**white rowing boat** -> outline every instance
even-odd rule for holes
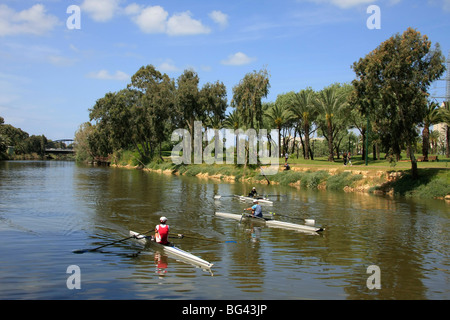
[[[240,200],[244,201],[248,201],[252,202],[257,199],[260,204],[273,205],[273,201],[272,201],[267,198],[255,197],[242,196],[238,195],[234,195],[234,197],[238,198]]]
[[[301,231],[308,232],[312,232],[316,233],[325,230],[322,228],[312,226],[304,225],[269,219],[253,217],[252,215],[248,214],[235,214],[231,213],[215,212],[215,215],[220,217],[229,218],[240,221],[243,219],[253,219],[252,221],[260,222],[264,224],[269,227],[281,228],[286,229]]]
[[[144,235],[138,233],[130,230],[130,236],[132,236],[139,242],[144,245],[150,243],[155,246],[163,250],[169,254],[176,256],[176,257],[195,265],[208,269],[210,269],[213,265],[213,264],[194,255],[181,249],[174,246],[166,246],[152,241]]]

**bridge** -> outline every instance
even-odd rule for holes
[[[77,152],[73,149],[65,148],[45,148],[45,154],[52,154],[50,153],[57,154],[74,154]],[[72,142],[75,140],[71,139],[58,139],[60,140],[55,140],[51,142],[64,142],[62,143],[68,142]]]

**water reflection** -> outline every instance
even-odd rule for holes
[[[449,211],[446,202],[399,199],[361,194],[304,190],[272,185],[257,186],[260,193],[286,195],[282,197],[273,197],[274,203],[270,210],[294,218],[312,218],[326,230],[319,236],[214,217],[214,211],[240,213],[248,205],[225,195],[246,194],[253,185],[158,174],[136,170],[77,166],[72,163],[40,162],[0,162],[0,257],[7,257],[0,265],[0,298],[17,297],[100,299],[106,298],[179,299],[449,299]],[[129,240],[94,254],[73,255],[73,249],[96,247],[128,236],[129,229],[144,232],[153,229],[161,215],[168,216],[173,235],[179,233],[220,240],[233,240],[237,243],[206,242],[188,238],[173,240],[178,247],[213,263],[214,277],[191,265],[168,256],[154,248],[141,248]],[[65,289],[65,269],[72,264],[79,265],[83,273],[83,289],[80,293]],[[378,265],[381,271],[381,290],[369,290],[366,285],[369,265]],[[214,195],[223,195],[219,201],[214,200]],[[18,273],[16,265],[24,266]],[[39,282],[47,284],[39,288]]]

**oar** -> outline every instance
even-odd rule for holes
[[[265,197],[274,196],[272,197],[277,196],[285,197],[288,195],[281,195],[271,194],[269,195],[264,195]]]
[[[177,237],[169,237],[172,238],[192,238],[192,239],[208,241],[224,243],[237,243],[236,241],[228,240],[230,241],[218,240],[209,238],[205,238],[193,236],[182,234],[178,234]]]
[[[215,199],[220,199],[222,197],[234,197],[234,195],[227,195],[223,196],[219,195],[215,195],[214,198]]]
[[[260,167],[260,162],[258,158],[257,161],[257,165],[258,165],[260,169],[262,174],[266,180],[268,184],[269,185],[270,185],[270,181],[269,180],[264,173],[264,172],[261,166]]]
[[[305,222],[306,222],[306,219],[300,218],[292,217],[285,215],[280,214],[272,212],[269,212],[270,215],[274,216],[276,215],[281,217],[285,217],[291,219],[297,220],[301,220]]]
[[[121,242],[125,241],[132,238],[135,238],[134,234],[133,236],[132,236],[119,240],[103,245],[92,249],[84,249],[74,250],[73,253],[75,253],[79,254],[87,252],[92,252],[104,247],[108,246]],[[141,234],[146,234],[153,231],[154,230],[151,230]]]

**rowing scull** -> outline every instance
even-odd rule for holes
[[[257,201],[261,204],[273,205],[273,201],[270,200],[266,198],[251,197],[245,196],[235,195],[233,196],[239,199],[239,200],[246,201],[250,201],[259,200]]]
[[[305,225],[296,224],[287,222],[269,219],[253,217],[252,215],[248,214],[236,214],[219,212],[215,212],[215,215],[220,217],[229,218],[240,221],[243,219],[253,219],[256,221],[263,223],[269,227],[273,227],[300,231],[313,232],[318,232],[323,231],[323,228],[316,227]]]
[[[213,264],[194,255],[181,249],[174,246],[168,246],[157,243],[151,240],[144,235],[138,233],[130,230],[130,236],[132,236],[139,242],[144,245],[151,243],[159,248],[164,250],[166,252],[191,263],[197,266],[204,267],[202,268],[210,269],[213,265]]]

